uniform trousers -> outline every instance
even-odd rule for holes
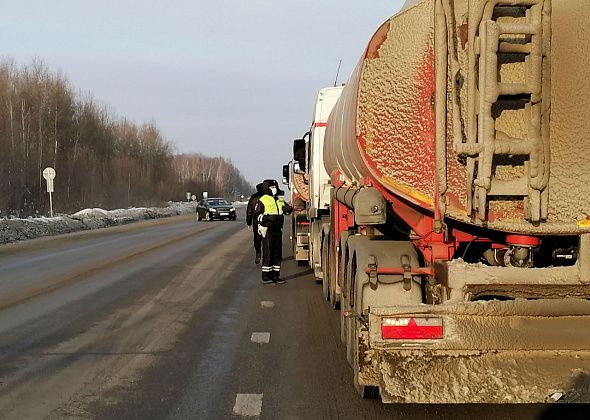
[[[274,230],[268,229],[265,236],[262,240],[262,280],[275,280],[279,278],[280,272],[280,267],[282,260],[282,230]]]
[[[252,225],[253,231],[253,242],[256,255],[260,255],[262,250],[262,236],[259,234],[258,229],[258,224],[255,220]]]

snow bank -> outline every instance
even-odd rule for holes
[[[84,230],[94,229],[131,223],[139,221],[194,213],[196,203],[178,202],[174,203],[170,202],[167,208],[137,208],[110,210],[106,210],[98,208],[84,209],[71,215],[62,215],[51,218],[7,219],[0,220],[0,244],[41,237],[74,232]]]

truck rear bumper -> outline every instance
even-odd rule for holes
[[[590,351],[492,351],[480,352],[399,350],[381,353],[381,380],[379,385],[383,402],[394,403],[531,403],[553,402],[552,395],[558,402],[581,403],[590,403]]]
[[[463,302],[454,304],[372,309],[370,314],[369,343],[366,356],[373,358],[374,377],[378,379],[383,402],[440,403],[532,403],[557,401],[561,402],[590,403],[590,301],[575,299],[558,300],[513,301],[505,302]],[[381,328],[383,318],[414,317],[442,318],[444,334],[442,339],[402,340],[382,339]]]

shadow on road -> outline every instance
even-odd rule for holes
[[[590,418],[590,404],[556,404],[548,406],[548,408],[542,411],[536,420],[554,420],[558,419],[577,420],[586,420]]]
[[[550,405],[537,417],[537,420],[564,419],[590,419],[590,404],[586,404],[590,399],[590,375],[580,371],[562,391],[563,395],[558,401],[565,404],[558,403]],[[575,404],[583,402],[585,404]]]
[[[283,276],[283,279],[286,280],[291,280],[300,277],[306,276],[310,274],[313,274],[313,270],[311,269],[306,269],[306,270],[292,274],[287,276]]]

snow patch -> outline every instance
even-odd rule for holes
[[[21,219],[17,218],[0,219],[0,244],[23,240],[56,235],[125,224],[139,221],[195,213],[196,202],[169,202],[167,207],[159,208],[154,207],[148,208],[136,208],[107,210],[99,208],[90,208],[81,210],[71,215],[60,215],[50,218],[45,217]]]

